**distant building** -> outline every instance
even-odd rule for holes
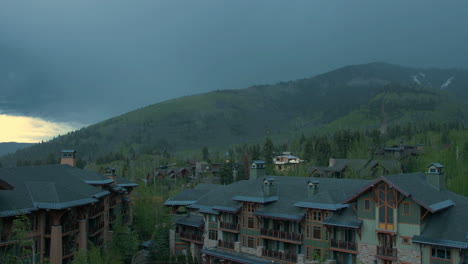
[[[71,262],[75,251],[79,249],[87,249],[89,241],[98,246],[105,244],[112,236],[113,225],[118,223],[125,224],[131,224],[132,216],[129,193],[138,185],[116,175],[114,168],[106,168],[106,177],[91,170],[83,170],[75,167],[75,150],[62,151],[61,165],[48,165],[0,169],[0,232],[0,254],[11,254],[23,260],[30,260],[35,259],[35,263],[45,263],[58,264]],[[12,237],[13,222],[18,215],[24,215],[30,220],[30,230],[26,230],[32,239],[35,255],[22,256],[18,247],[18,241]]]
[[[348,178],[351,176],[357,176],[365,178],[374,178],[392,173],[398,173],[402,171],[401,164],[396,160],[380,160],[358,159],[341,159],[329,158],[329,167],[311,167],[308,169],[307,174],[310,177],[319,177]]]
[[[431,264],[468,263],[468,198],[445,190],[442,166],[437,163],[429,164],[427,173],[418,173],[386,175],[373,180],[354,180],[348,179],[258,176],[263,174],[260,162],[254,162],[251,169],[260,171],[252,179],[227,185],[200,184],[193,189],[186,189],[164,202],[173,211],[173,227],[170,231],[170,246],[172,254],[190,254],[204,263],[306,263],[349,264],[353,263],[380,264],[400,263]]]
[[[276,155],[273,159],[273,162],[277,171],[282,171],[287,170],[292,168],[296,168],[296,167],[301,161],[299,157],[294,156],[289,152],[284,152],[280,155]]]

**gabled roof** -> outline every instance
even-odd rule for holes
[[[442,164],[438,163],[432,163],[428,165],[427,168],[429,168],[431,166],[435,166],[437,168],[444,168],[444,166]]]
[[[359,196],[370,189],[377,184],[381,182],[385,182],[397,190],[406,197],[409,197],[417,203],[432,213],[434,213],[447,208],[455,204],[450,199],[452,193],[444,189],[439,191],[426,181],[426,175],[423,173],[409,173],[405,174],[387,175],[379,178],[367,185],[354,195],[341,202],[344,203],[348,203],[354,200]]]

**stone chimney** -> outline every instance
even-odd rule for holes
[[[61,155],[61,164],[65,164],[69,165],[73,167],[76,167],[76,151],[74,150],[62,150]]]
[[[275,188],[276,186],[274,184],[275,179],[272,177],[265,177],[263,181],[263,187],[264,195],[266,196],[270,196],[275,195]]]
[[[307,181],[308,193],[309,198],[311,194],[313,195],[317,194],[319,189],[319,185],[320,181],[318,180],[309,180]]]
[[[250,179],[257,179],[257,178],[265,176],[265,162],[260,160],[255,160],[257,161],[253,161],[250,168]]]
[[[115,185],[116,183],[117,185],[117,180],[116,169],[112,167],[108,167],[104,169],[104,176],[106,176],[108,178],[113,180]]]
[[[439,191],[442,189],[445,189],[445,177],[443,174],[442,169],[445,167],[439,163],[432,163],[427,166],[428,167],[428,171],[426,173],[426,181]]]
[[[333,167],[336,163],[336,159],[334,158],[330,158],[329,161],[329,167]]]

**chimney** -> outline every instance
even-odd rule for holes
[[[76,151],[74,150],[62,150],[61,155],[61,164],[66,164],[73,167],[76,167]]]
[[[333,167],[336,163],[336,159],[334,158],[330,158],[329,161],[329,167]]]
[[[268,178],[264,178],[263,183],[264,183],[263,186],[264,195],[267,196],[271,196],[275,194],[274,191],[274,187],[275,189],[274,183],[275,179],[272,177],[266,177]]]
[[[309,180],[307,181],[308,189],[308,197],[309,197],[311,193],[311,191],[313,195],[317,194],[319,189],[319,185],[320,181],[318,180]]]
[[[439,163],[432,163],[427,166],[428,167],[428,171],[426,173],[426,181],[439,191],[442,189],[445,189],[445,177],[443,174],[442,169],[445,167]]]
[[[104,176],[106,176],[108,178],[113,180],[115,185],[116,183],[117,185],[116,170],[116,169],[112,167],[108,167],[104,169]]]
[[[265,176],[265,162],[260,160],[255,160],[257,161],[253,161],[250,168],[250,179],[257,179],[257,178]]]

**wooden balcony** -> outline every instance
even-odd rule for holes
[[[233,250],[234,248],[234,242],[228,241],[218,240],[218,247],[225,248],[225,249],[229,249]]]
[[[104,212],[104,205],[96,205],[98,206],[93,206],[89,208],[89,218],[94,218],[100,215]]]
[[[203,236],[198,234],[187,232],[181,232],[179,233],[179,237],[181,240],[185,240],[187,241],[196,243],[201,244],[203,244]]]
[[[340,240],[331,239],[330,246],[330,248],[331,250],[348,252],[355,253],[357,253],[357,246],[356,242]]]
[[[397,258],[397,250],[396,248],[392,248],[380,246],[377,246],[377,257],[390,260],[396,260]]]
[[[94,236],[101,232],[104,227],[104,223],[103,221],[99,221],[89,226],[89,230],[88,232],[89,236]]]
[[[223,229],[221,230],[235,233],[239,233],[239,224],[235,224],[227,222],[221,221],[220,222],[220,229]]]
[[[295,263],[297,262],[297,255],[295,254],[285,252],[275,251],[277,250],[262,249],[262,256],[265,257],[283,261]]]
[[[62,225],[62,235],[64,235],[70,232],[77,231],[78,231],[79,227],[79,225],[77,221],[71,221],[73,222],[68,222]]]
[[[277,240],[284,241],[297,244],[301,244],[301,242],[303,238],[302,234],[291,232],[280,231],[262,228],[260,231],[260,235],[265,237],[268,238]]]

